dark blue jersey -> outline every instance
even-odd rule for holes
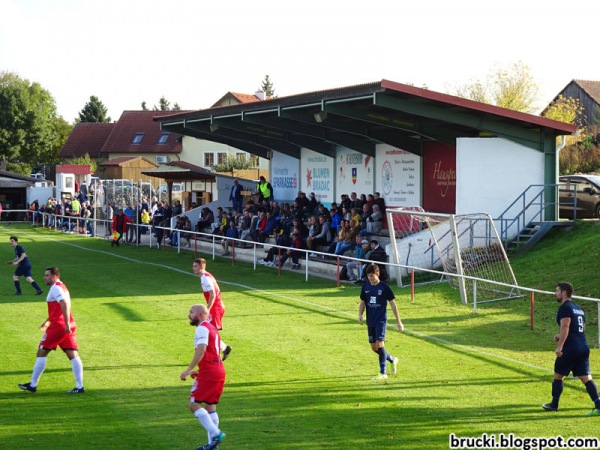
[[[15,246],[15,254],[16,258],[19,258],[25,252],[24,248],[20,245]],[[22,267],[31,267],[30,263],[27,256],[22,260],[20,261],[19,266]]]
[[[571,319],[568,336],[564,344],[565,348],[575,349],[583,347],[587,347],[587,343],[584,330],[585,328],[585,318],[584,311],[570,300],[565,302],[559,307],[556,318],[557,322],[560,326],[560,320],[567,317]]]
[[[375,326],[381,322],[387,320],[387,306],[388,302],[395,299],[395,295],[391,289],[387,284],[381,282],[375,286],[369,283],[364,284],[361,291],[360,299],[365,302],[367,323],[368,326]]]

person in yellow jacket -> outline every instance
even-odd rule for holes
[[[260,176],[259,181],[257,185],[256,192],[258,195],[258,203],[262,203],[265,199],[269,201],[274,200],[273,189],[270,183],[266,181],[265,176]]]

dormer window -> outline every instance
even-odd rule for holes
[[[163,133],[159,136],[158,143],[159,144],[166,144],[169,136],[169,133]]]
[[[135,134],[133,140],[132,139],[132,144],[140,144],[144,136],[144,133],[142,132],[140,132]]]

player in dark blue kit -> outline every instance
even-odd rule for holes
[[[573,287],[570,283],[562,282],[556,286],[556,299],[561,305],[558,310],[556,319],[559,326],[559,334],[554,337],[554,341],[557,342],[556,357],[554,368],[554,379],[552,385],[552,402],[541,406],[548,411],[557,411],[561,394],[563,390],[563,380],[572,371],[574,375],[580,378],[594,404],[594,408],[587,416],[600,416],[600,401],[598,389],[595,383],[592,379],[589,361],[590,348],[585,338],[585,318],[584,311],[577,305],[572,302]]]
[[[395,301],[395,295],[389,286],[379,280],[379,267],[375,264],[371,264],[366,268],[365,272],[369,282],[363,285],[360,296],[358,323],[363,325],[363,314],[366,308],[367,323],[369,340],[372,350],[379,355],[379,361],[380,373],[372,380],[383,380],[387,379],[386,368],[386,361],[392,364],[391,374],[396,374],[399,360],[386,352],[384,345],[387,325],[387,304],[389,303],[396,318],[398,330],[403,331],[404,326],[399,316],[397,307]]]
[[[44,292],[37,283],[33,279],[31,276],[31,265],[23,247],[18,244],[18,238],[14,236],[10,236],[10,242],[15,250],[15,259],[11,261],[7,261],[7,264],[11,264],[17,266],[13,276],[13,281],[16,288],[16,291],[14,295],[22,295],[19,278],[21,276],[26,277],[26,281],[30,283],[36,290],[36,295],[40,295]]]

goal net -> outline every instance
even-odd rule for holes
[[[475,301],[480,302],[520,297],[515,277],[491,217],[485,213],[454,215],[425,212],[420,206],[411,208],[388,208],[387,212],[394,262],[398,265],[396,277],[400,286],[407,284],[410,271],[414,269],[415,283],[421,283],[446,281],[460,290],[461,299],[464,304]]]

